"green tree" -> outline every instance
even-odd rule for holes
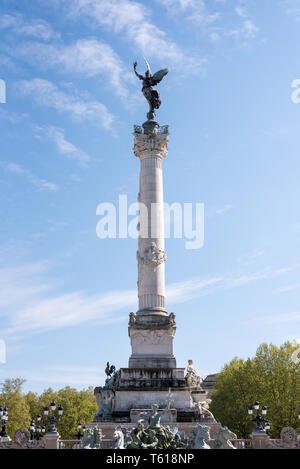
[[[64,411],[62,420],[58,423],[57,427],[62,438],[65,439],[71,439],[75,438],[79,428],[77,427],[79,420],[84,425],[92,421],[97,410],[97,406],[95,398],[91,389],[85,390],[79,392],[75,389],[68,387],[66,387],[58,391],[57,396],[57,403],[63,406]]]
[[[261,404],[268,405],[268,419],[271,425],[271,435],[274,439],[279,437],[281,429],[285,426],[292,426],[299,431],[298,410],[300,399],[299,365],[292,360],[292,355],[297,347],[288,342],[280,347],[264,344],[259,347],[254,358],[246,360],[235,358],[229,364],[225,365],[216,382],[216,390],[212,397],[211,409],[217,420],[226,425],[240,437],[247,438],[251,433],[254,425],[250,422],[247,413],[248,405],[258,399]]]
[[[17,429],[22,428],[29,428],[30,420],[31,420],[30,413],[30,408],[27,402],[25,397],[22,393],[22,387],[25,381],[24,379],[20,378],[14,379],[7,379],[2,383],[0,384],[1,388],[0,393],[0,405],[3,407],[7,406],[8,410],[9,416],[7,424],[7,433],[12,437]]]

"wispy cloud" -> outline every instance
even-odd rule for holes
[[[61,113],[69,113],[71,117],[79,121],[87,121],[97,126],[105,128],[107,130],[111,129],[114,118],[105,105],[95,100],[84,99],[79,96],[74,96],[59,88],[50,81],[38,78],[27,81],[25,80],[17,82],[17,88],[20,93],[24,95],[28,95],[32,96],[35,102],[41,106],[55,109],[56,110]]]
[[[22,176],[26,178],[30,183],[40,190],[46,190],[55,191],[59,188],[57,184],[35,176],[32,172],[18,164],[13,162],[0,161],[0,167],[9,172],[18,176]]]
[[[219,0],[215,2],[208,0],[157,0],[157,2],[166,7],[173,16],[183,18],[187,21],[195,23],[201,29],[202,33],[206,34],[212,42],[216,43],[223,37],[232,37],[244,44],[258,35],[259,30],[251,18],[247,8],[243,2],[234,2],[236,6],[232,7],[226,0]]]
[[[245,20],[244,20],[241,26],[235,29],[232,29],[229,34],[239,40],[247,41],[247,40],[256,38],[259,32],[259,28],[254,24],[252,20],[248,19],[247,19]]]
[[[300,0],[284,0],[283,4],[285,9],[286,14],[298,22],[300,21]]]
[[[65,134],[63,129],[52,126],[46,126],[44,127],[36,126],[35,129],[38,134],[42,133],[42,134],[47,136],[55,145],[59,153],[63,155],[67,158],[76,161],[79,165],[87,167],[91,159],[90,156],[65,138]]]
[[[61,386],[78,386],[87,388],[89,386],[94,386],[105,380],[105,375],[100,366],[98,367],[80,366],[58,365],[56,366],[51,366],[39,368],[33,370],[32,367],[27,369],[25,368],[22,369],[22,376],[26,377],[26,380],[30,382],[39,382],[46,386],[50,385],[53,389],[53,385]],[[13,369],[10,372],[12,376],[19,376],[20,372]],[[1,372],[0,368],[0,376],[6,377],[6,371]]]
[[[285,293],[297,290],[300,290],[300,283],[295,283],[297,284],[292,284],[286,285],[277,289],[272,292],[274,294],[278,294]]]
[[[225,204],[225,205],[218,207],[210,207],[206,209],[205,210],[206,216],[208,217],[212,217],[218,215],[222,215],[232,210],[235,207],[231,204]]]
[[[264,255],[264,250],[254,249],[242,255],[238,258],[238,262],[243,265],[247,265],[250,264],[260,258]]]
[[[234,205],[228,204],[227,204],[222,207],[218,208],[215,210],[216,214],[221,215],[219,214],[223,214],[231,210],[232,210],[233,206]]]
[[[45,20],[41,19],[27,19],[21,14],[5,14],[0,17],[0,30],[11,30],[15,34],[34,37],[46,40],[57,38],[61,35],[56,33],[52,28]]]
[[[170,13],[175,16],[182,16],[184,13],[186,20],[191,21],[203,26],[213,23],[220,19],[220,14],[217,10],[213,11],[208,11],[208,4],[203,0],[157,0],[157,2],[165,6]]]
[[[151,20],[151,10],[140,3],[135,1],[125,0],[103,0],[100,2],[97,0],[73,0],[70,4],[72,16],[80,18],[84,16],[88,17],[92,22],[108,29],[118,34],[122,34],[144,55],[148,55],[146,57],[167,60],[169,64],[175,63],[180,64],[184,67],[202,67],[203,63],[203,58],[188,57],[186,53],[172,40],[167,36],[166,32],[158,28]]]
[[[133,74],[128,72],[121,59],[115,52],[110,45],[95,39],[80,39],[74,43],[66,45],[59,42],[55,44],[47,44],[39,42],[27,42],[19,45],[17,49],[11,50],[12,55],[24,57],[32,63],[37,64],[42,68],[47,69],[59,66],[59,72],[76,72],[88,77],[103,75],[106,83],[110,83],[113,88],[115,93],[122,98],[128,97],[129,93],[127,86],[128,82],[133,78]]]
[[[0,316],[2,316],[2,325],[5,318],[6,328],[2,327],[2,334],[3,338],[18,339],[24,336],[61,328],[77,326],[81,324],[95,322],[108,323],[126,318],[118,313],[136,309],[136,289],[111,291],[93,295],[88,295],[81,291],[74,291],[57,295],[57,282],[48,274],[46,262],[21,266],[0,268],[0,285],[2,294],[0,300]],[[167,297],[168,303],[176,304],[185,302],[200,296],[207,295],[218,290],[224,290],[242,287],[266,279],[285,273],[287,269],[266,269],[259,272],[254,272],[246,275],[230,274],[217,275],[206,278],[194,278],[168,285],[167,290]]]
[[[300,312],[291,312],[293,313],[275,314],[268,316],[260,316],[259,319],[259,324],[261,325],[282,324],[292,322],[300,322]],[[252,320],[256,323],[257,319],[258,318],[256,318]]]

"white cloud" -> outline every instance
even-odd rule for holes
[[[28,170],[24,168],[20,165],[13,162],[0,161],[0,165],[7,171],[16,175],[25,177],[30,183],[40,190],[46,190],[55,191],[59,188],[57,184],[53,183],[41,178],[37,177]]]
[[[276,315],[275,314],[270,316],[260,316],[258,321],[260,325],[282,324],[283,324],[291,322],[299,322],[300,320],[300,312],[293,312],[291,313],[287,313]],[[257,319],[256,319],[252,321],[257,321]]]
[[[232,210],[233,206],[234,205],[228,204],[225,205],[215,210],[215,213],[219,215],[222,214],[223,214],[231,210]]]
[[[57,329],[95,322],[106,323],[126,319],[119,315],[120,311],[136,309],[137,295],[136,289],[111,291],[93,295],[88,295],[81,291],[74,291],[57,295],[57,280],[53,280],[48,272],[46,263],[37,263],[21,266],[4,267],[0,268],[0,288],[2,293],[0,299],[0,315],[2,323],[2,335],[3,339],[17,340],[25,336]],[[176,304],[188,301],[194,298],[220,290],[225,290],[249,285],[255,282],[279,275],[279,272],[284,273],[287,269],[265,269],[264,271],[251,273],[247,275],[231,274],[217,275],[206,278],[194,278],[168,285],[167,290],[167,299],[168,303]],[[3,327],[4,318],[7,324]]]
[[[157,0],[157,2],[165,6],[172,15],[182,18],[183,15],[185,20],[193,22],[201,27],[202,31],[208,36],[211,41],[215,43],[219,41],[221,37],[230,36],[238,40],[243,40],[244,45],[249,40],[255,38],[258,34],[259,30],[252,20],[244,3],[240,2],[232,9],[225,0],[219,0],[214,3],[209,0]],[[226,8],[222,10],[222,5]],[[233,24],[238,26],[232,27]],[[238,25],[237,23],[238,16]]]
[[[258,35],[259,31],[258,27],[249,19],[248,19],[244,21],[243,21],[242,25],[239,28],[231,30],[229,34],[230,35],[234,37],[238,40],[244,40],[253,39]]]
[[[291,17],[296,21],[299,22],[300,20],[300,0],[285,0],[284,3],[286,14]]]
[[[98,367],[80,366],[59,365],[55,366],[51,366],[34,369],[33,371],[32,366],[30,369],[22,368],[22,376],[26,377],[26,381],[31,382],[40,382],[45,386],[50,385],[53,389],[53,385],[61,386],[75,386],[84,387],[95,386],[105,380],[105,375],[100,366]],[[19,376],[19,370],[10,369],[11,376]],[[6,378],[6,372],[2,374]]]
[[[239,257],[238,260],[239,263],[243,265],[247,265],[252,263],[264,255],[264,250],[254,249],[251,251],[247,252]]]
[[[286,285],[277,289],[272,292],[273,294],[277,294],[289,292],[297,290],[300,290],[300,285],[299,283],[297,284],[292,284]]]
[[[39,64],[43,68],[62,66],[64,67],[64,71],[80,73],[89,77],[104,75],[106,82],[111,84],[116,94],[122,98],[126,98],[128,95],[127,83],[133,78],[133,74],[129,74],[120,58],[108,44],[95,39],[81,39],[69,45],[57,44],[53,45],[37,42],[29,42],[22,44],[16,49],[12,50],[12,54],[24,57],[35,64]]]
[[[182,16],[182,14],[186,14],[186,19],[197,23],[203,26],[207,24],[211,24],[220,19],[220,13],[217,11],[211,12],[213,13],[208,12],[207,5],[204,0],[158,0],[156,1],[166,7],[169,12],[173,15]]]
[[[10,29],[16,34],[35,37],[40,39],[47,40],[59,37],[60,35],[54,32],[50,25],[45,21],[41,19],[33,19],[27,20],[20,14],[11,15],[9,14],[5,14],[0,17],[0,30]]]
[[[245,7],[245,6],[242,5],[238,5],[235,9],[236,12],[238,16],[242,17],[243,18],[249,17],[248,16],[248,12]]]
[[[197,59],[187,56],[175,42],[169,39],[164,31],[151,22],[151,14],[150,10],[140,3],[128,0],[103,0],[100,2],[97,0],[72,0],[71,7],[72,16],[78,17],[87,16],[92,22],[105,27],[113,31],[118,34],[124,34],[127,39],[134,44],[142,54],[150,58],[155,58],[168,61],[167,65],[174,63],[178,63],[185,67],[191,67],[202,66],[203,59]]]
[[[26,80],[18,82],[17,89],[24,95],[30,95],[36,103],[44,107],[53,108],[62,113],[68,113],[75,119],[79,121],[87,121],[97,126],[105,128],[107,130],[111,129],[114,118],[112,114],[108,110],[105,105],[95,100],[84,99],[78,96],[71,95],[60,89],[55,85],[49,81],[43,79],[35,78],[35,79],[26,81]]]
[[[190,8],[197,9],[201,10],[205,8],[205,5],[204,0],[157,0],[158,3],[164,6],[173,14],[177,14]]]
[[[47,127],[37,129],[43,132],[53,141],[56,146],[58,151],[63,155],[70,159],[77,161],[81,166],[87,166],[90,161],[90,156],[81,150],[72,143],[66,140],[63,129],[52,126]]]

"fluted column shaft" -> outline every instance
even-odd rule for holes
[[[140,161],[140,178],[139,195],[138,199],[140,203],[139,232],[138,250],[137,254],[138,266],[138,290],[139,306],[138,315],[148,313],[160,315],[166,315],[165,304],[165,266],[166,254],[164,250],[164,224],[163,201],[163,187],[162,160],[167,154],[168,133],[163,134],[151,135],[139,134],[135,133],[135,155],[139,157]]]

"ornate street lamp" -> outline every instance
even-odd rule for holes
[[[41,428],[41,423],[42,417],[39,413],[36,418],[38,423],[37,427],[35,427],[34,431],[36,432],[35,436],[36,440],[40,440],[41,434],[41,433],[45,433],[45,426],[42,426]],[[33,437],[32,439],[34,439]],[[33,421],[34,423],[34,420]]]
[[[2,408],[1,406],[0,409],[0,419],[2,422],[2,430],[0,434],[0,437],[8,437],[8,435],[6,431],[6,427],[8,418],[8,408],[6,407]]]
[[[30,439],[33,440],[34,440],[35,432],[35,422],[32,418],[30,425]]]
[[[251,403],[248,408],[248,413],[251,417],[253,414],[253,407],[255,411],[256,409],[256,415],[251,421],[256,423],[256,425],[254,431],[257,432],[264,432],[269,431],[270,427],[269,421],[265,419],[265,417],[267,413],[267,407],[263,404],[261,411],[261,415],[259,412],[260,405],[258,401],[256,400],[253,405],[252,407]]]
[[[83,431],[84,434],[84,432],[86,428],[84,425],[83,428],[81,422],[78,422],[78,427],[77,425],[78,431],[77,435],[76,435],[78,440],[80,440],[81,439],[83,435],[80,430],[81,430],[82,427]]]
[[[63,407],[60,405],[58,408],[58,417],[55,416],[56,404],[54,400],[50,405],[51,412],[52,412],[51,416],[49,416],[49,408],[47,405],[44,409],[44,416],[47,418],[51,425],[49,432],[50,433],[57,433],[57,430],[55,426],[56,423],[61,421],[61,418],[63,414]]]

